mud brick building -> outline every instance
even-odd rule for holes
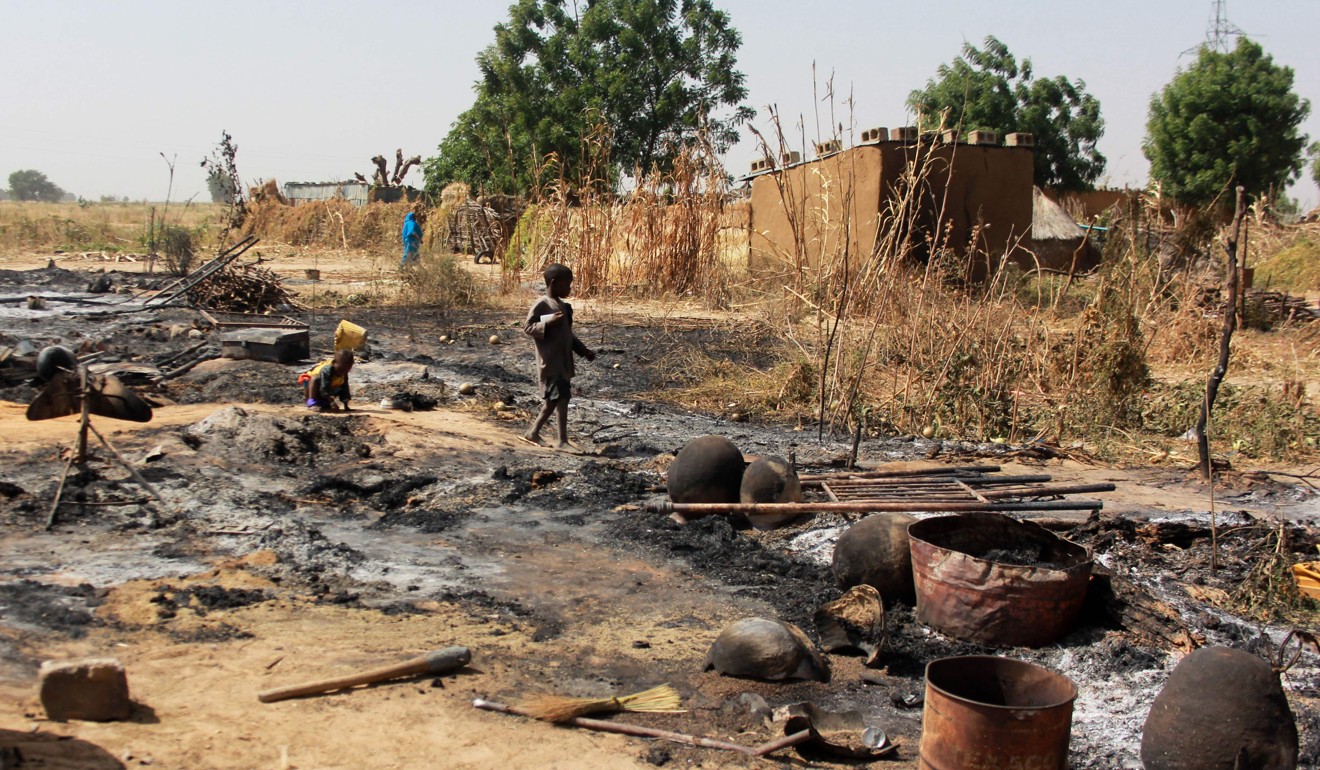
[[[965,137],[951,131],[938,135],[920,135],[914,127],[863,130],[861,143],[844,150],[837,141],[816,145],[816,158],[803,162],[797,153],[754,162],[750,177],[749,267],[755,270],[787,265],[810,267],[847,249],[863,258],[875,252],[891,218],[911,222],[919,258],[927,256],[933,247],[945,247],[984,263],[1006,253],[1027,268],[1038,263],[1037,251],[1061,255],[1065,249],[1033,250],[1033,160],[1030,134],[1009,134],[1002,145],[993,131],[970,131]],[[916,188],[910,195],[905,188],[916,179]],[[1043,265],[1066,269],[1068,264]]]

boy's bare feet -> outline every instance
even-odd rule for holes
[[[575,449],[576,447],[568,441],[561,438],[555,445],[554,449],[562,450],[571,449]]]
[[[520,439],[527,443],[539,446],[545,446],[539,434],[535,432],[528,432],[519,436]]]

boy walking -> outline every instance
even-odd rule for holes
[[[569,448],[567,429],[567,413],[571,392],[571,380],[574,375],[574,353],[594,362],[597,354],[588,348],[574,335],[572,327],[572,307],[565,300],[571,293],[573,277],[571,270],[562,264],[551,264],[545,268],[546,296],[542,297],[531,307],[523,330],[535,340],[536,357],[540,383],[544,390],[543,396],[545,403],[532,425],[522,437],[530,443],[541,444],[540,432],[553,412],[558,414],[558,448]]]

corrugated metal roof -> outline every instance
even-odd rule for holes
[[[321,182],[317,183],[299,182],[290,182],[284,184],[284,194],[294,206],[303,201],[328,200],[340,197],[358,206],[364,206],[368,200],[369,185],[358,181],[344,181],[342,182]]]

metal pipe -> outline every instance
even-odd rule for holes
[[[646,503],[646,511],[658,513],[676,513],[685,515],[732,514],[738,513],[752,515],[824,513],[929,512],[995,512],[1075,510],[1099,510],[1103,508],[1102,500],[1063,500],[1050,502],[1034,501],[1007,503],[984,503],[975,501],[957,502],[926,501],[918,499],[907,502],[850,502],[754,503],[750,504],[734,503],[680,504],[667,501],[653,501]]]
[[[1018,490],[990,490],[979,492],[982,496],[991,499],[1000,499],[1018,497],[1038,497],[1060,495],[1094,493],[1115,491],[1116,485],[1112,483],[1097,483],[1093,484],[1061,485],[1051,487],[1047,486]]]
[[[913,476],[946,475],[960,473],[991,473],[998,472],[1001,468],[996,465],[983,465],[979,466],[954,466],[930,468],[832,472],[803,477],[802,482],[821,480],[858,478],[856,479],[875,478],[893,478]]]

